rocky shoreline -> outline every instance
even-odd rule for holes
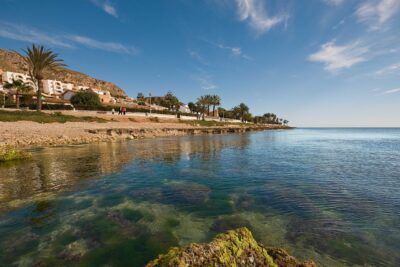
[[[244,133],[244,132],[277,129],[286,129],[290,127],[278,126],[221,126],[209,127],[193,126],[181,123],[151,123],[147,122],[141,123],[112,122],[104,123],[85,123],[81,122],[51,123],[46,124],[27,121],[19,121],[17,122],[0,122],[0,145],[9,145],[21,148],[25,148],[41,146],[70,145],[127,140],[158,137],[210,134]]]
[[[251,232],[246,228],[240,228],[219,235],[209,243],[203,244],[194,244],[181,248],[173,247],[166,253],[158,256],[158,258],[148,263],[145,267],[170,267],[174,266],[179,267],[189,266],[193,267],[212,266],[231,267],[229,266],[244,267],[256,266],[265,267],[317,267],[316,263],[310,260],[302,262],[291,256],[283,249],[267,248],[257,242],[253,237]]]

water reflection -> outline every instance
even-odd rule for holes
[[[89,179],[98,177],[117,172],[123,168],[126,164],[133,160],[145,161],[154,160],[173,163],[182,160],[189,160],[195,157],[199,157],[205,162],[212,158],[216,158],[220,150],[227,147],[244,148],[250,140],[247,135],[224,136],[209,138],[205,136],[200,136],[181,138],[166,138],[154,140],[145,140],[126,142],[119,142],[74,146],[68,146],[52,148],[41,148],[33,151],[33,160],[0,164],[0,213],[18,207],[30,201],[41,197],[48,198],[59,192],[73,189]]]

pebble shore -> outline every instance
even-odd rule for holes
[[[54,123],[45,124],[27,121],[20,121],[16,122],[0,122],[0,145],[12,145],[18,147],[24,147],[47,146],[104,142],[130,139],[149,138],[165,136],[177,136],[199,134],[206,134],[234,132],[242,132],[250,130],[258,130],[262,128],[258,127],[245,127],[241,126],[215,127],[206,127],[192,126],[187,124],[170,122],[157,123],[147,122],[134,123],[122,122],[94,123],[80,122]]]

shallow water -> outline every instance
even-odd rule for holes
[[[257,239],[268,246],[284,247],[300,259],[311,258],[325,266],[367,265],[380,266],[399,266],[400,252],[400,129],[298,129],[294,130],[270,131],[238,135],[221,135],[166,138],[115,143],[37,149],[33,151],[34,159],[27,162],[17,162],[0,165],[0,266],[141,266],[172,246],[209,241],[216,233],[242,226],[250,227]]]

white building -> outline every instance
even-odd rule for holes
[[[69,83],[64,83],[60,81],[54,80],[44,80],[42,81],[43,87],[43,92],[49,94],[56,94],[54,95],[61,94],[67,90],[73,90],[74,86],[73,84]]]
[[[111,95],[109,91],[105,91],[96,89],[91,89],[91,91],[92,91],[99,95],[100,101],[103,103],[116,103],[116,99],[113,97]]]
[[[6,71],[1,73],[2,83],[6,83],[7,82],[12,83],[14,79],[15,80],[20,80],[32,86],[36,92],[36,87],[32,80],[31,80],[30,76],[25,74]]]
[[[190,109],[189,109],[188,105],[181,105],[179,109],[180,112],[185,113],[191,113]]]

